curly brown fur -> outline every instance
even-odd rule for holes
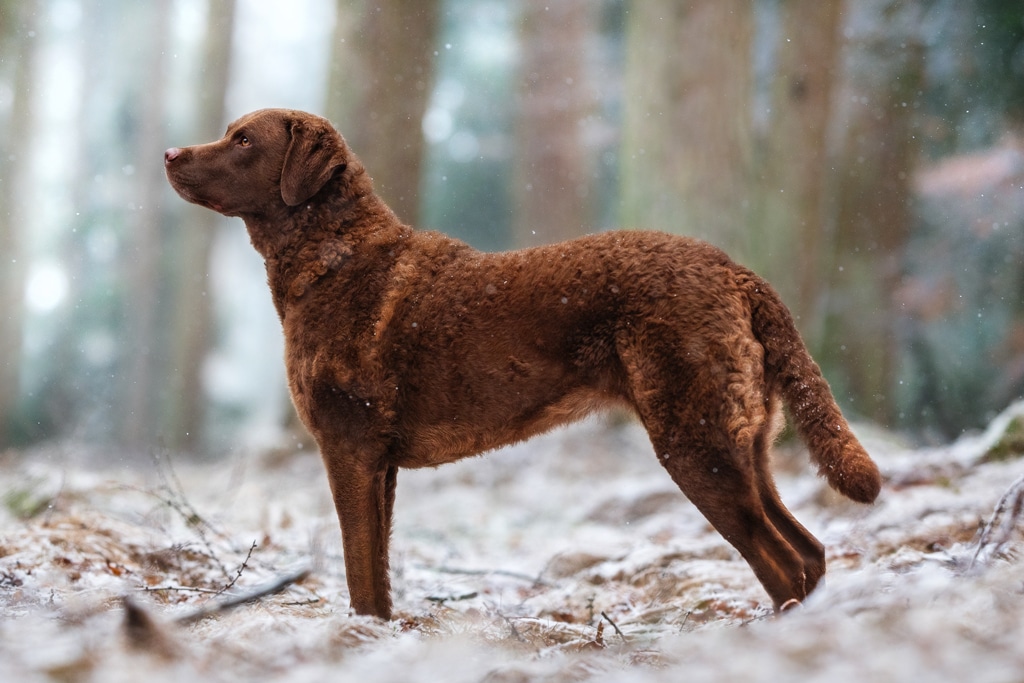
[[[820,470],[833,487],[857,501],[872,502],[880,488],[879,472],[850,430],[783,304],[768,284],[705,242],[653,232],[606,232],[555,245],[504,253],[483,253],[437,232],[413,231],[375,195],[369,174],[327,120],[295,110],[259,110],[232,123],[222,141],[165,152],[168,180],[183,198],[245,221],[254,246],[265,259],[269,284],[284,329],[288,380],[296,409],[320,446],[341,525],[351,602],[356,613],[391,617],[388,551],[397,468],[439,465],[524,439],[613,404],[630,406],[644,424],[659,459],[678,486],[750,564],[777,607],[806,597],[825,573],[824,548],[791,515],[779,498],[767,463],[782,401],[787,405]]]

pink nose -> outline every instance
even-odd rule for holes
[[[181,149],[173,147],[166,150],[164,155],[165,159],[165,164],[171,163],[181,155]]]

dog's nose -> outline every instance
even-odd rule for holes
[[[173,147],[166,150],[164,155],[165,159],[165,164],[171,163],[181,155],[181,149]]]

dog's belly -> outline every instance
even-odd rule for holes
[[[557,397],[549,395],[534,405],[528,406],[520,401],[510,400],[503,410],[492,404],[489,409],[481,410],[467,406],[459,413],[453,413],[447,416],[435,415],[433,419],[403,420],[401,447],[395,455],[397,465],[408,468],[436,466],[524,440],[558,426],[581,419],[593,411],[609,407],[622,401],[614,392],[586,386],[578,386]]]

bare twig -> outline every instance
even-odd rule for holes
[[[692,610],[688,610],[684,616],[683,620],[679,624],[678,628],[680,633],[682,633],[683,629],[688,621],[692,613]]]
[[[968,569],[972,571],[979,562],[986,563],[1000,551],[1002,547],[1009,541],[1018,522],[1024,517],[1024,474],[1014,481],[998,502],[991,518],[984,528],[979,539],[977,548]]]
[[[452,602],[472,599],[478,597],[478,592],[474,591],[469,593],[451,596],[427,596],[425,599],[432,602],[435,602],[442,605],[446,602]]]
[[[161,482],[161,488],[169,494],[170,498],[163,500],[174,508],[190,526],[195,525],[206,526],[212,529],[189,502],[185,494],[183,486],[174,469],[169,453],[162,453],[154,451],[151,455],[152,462]]]
[[[215,563],[220,571],[226,579],[231,580],[231,574],[227,567],[221,559],[206,534],[204,528],[209,529],[226,541],[227,537],[214,529],[198,514],[187,500],[178,499],[180,495],[165,486],[158,490],[127,485],[120,485],[120,489],[138,492],[154,498],[162,504],[176,512],[197,535],[201,544],[205,550],[205,556]],[[183,545],[177,544],[174,549],[180,549]]]
[[[305,606],[317,604],[321,601],[321,597],[313,597],[308,599],[299,601],[291,601],[279,603],[282,605],[285,606]]]
[[[601,615],[612,627],[616,633],[623,641],[627,641],[626,637],[622,632],[617,625],[605,611],[601,611]]]
[[[246,594],[219,601],[178,618],[177,622],[181,624],[190,624],[200,621],[216,614],[230,610],[239,606],[255,602],[265,597],[278,593],[293,584],[304,580],[310,573],[309,569],[302,570],[279,578]]]
[[[153,491],[146,491],[175,511],[195,533],[225,577],[230,581],[231,575],[227,567],[220,559],[207,536],[207,531],[226,541],[227,536],[219,531],[203,517],[199,513],[189,501],[185,493],[184,488],[174,469],[169,454],[152,452],[152,461],[162,484],[161,488],[164,493]]]
[[[253,561],[253,553],[257,547],[256,541],[252,543],[242,564],[238,566],[233,574],[215,549],[210,539],[211,535],[234,549],[234,545],[227,534],[218,529],[200,514],[187,498],[184,487],[175,470],[169,455],[165,453],[154,452],[151,457],[155,468],[161,481],[161,485],[158,490],[133,488],[155,498],[178,514],[185,523],[196,535],[207,552],[207,557],[215,564],[227,581],[226,585],[217,593],[222,593],[230,590]]]
[[[233,587],[244,571],[248,567],[248,563],[253,553],[257,547],[257,543],[254,539],[250,547],[246,557],[237,569],[235,575],[231,579],[228,584],[223,587],[217,594],[225,593]]]
[[[510,629],[510,635],[520,642],[526,642],[525,638],[522,636],[516,627],[511,618],[506,616],[502,615]]]
[[[182,586],[175,586],[171,585],[169,586],[150,587],[148,586],[143,587],[143,592],[190,592],[214,595],[222,594],[223,590],[196,587]]]

